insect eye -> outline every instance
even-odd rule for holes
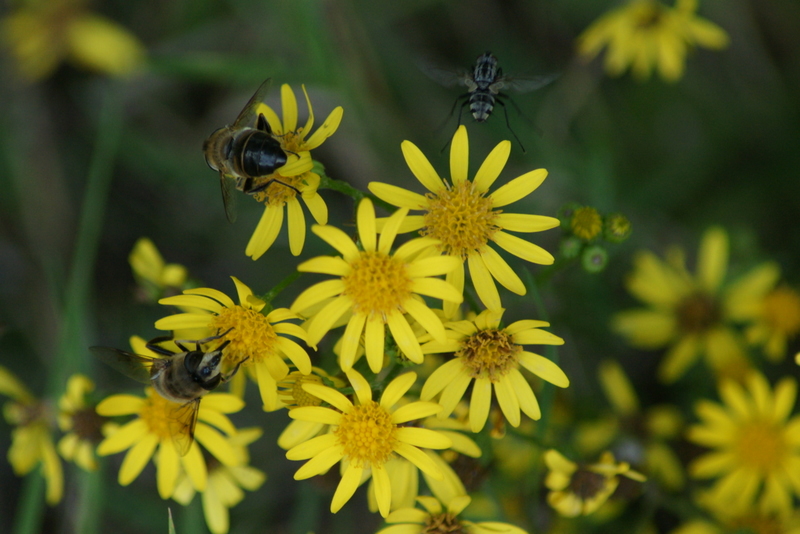
[[[207,377],[211,374],[211,370],[210,367],[204,367],[201,371],[201,375],[202,373],[203,377]]]

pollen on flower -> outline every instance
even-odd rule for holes
[[[284,404],[290,409],[306,406],[320,406],[323,401],[319,398],[310,394],[303,389],[303,384],[315,384],[324,385],[323,381],[319,376],[312,374],[304,375],[298,371],[293,371],[283,380],[278,383],[279,395]]]
[[[742,463],[762,473],[773,472],[786,456],[787,448],[783,431],[773,423],[763,420],[754,420],[740,428],[736,448]]]
[[[711,296],[699,292],[686,297],[679,305],[677,311],[677,315],[680,326],[683,331],[701,333],[706,331],[712,326],[721,322],[721,312],[717,303]]]
[[[352,272],[342,278],[345,288],[343,294],[349,296],[354,302],[353,310],[357,313],[364,313],[370,316],[377,315],[383,317],[392,310],[399,308],[401,304],[410,297],[412,281],[405,268],[405,264],[400,260],[377,251],[373,252],[364,251],[359,258],[351,263]]]
[[[444,254],[465,258],[472,251],[482,249],[500,228],[494,222],[500,211],[492,211],[492,199],[477,190],[473,182],[466,180],[451,188],[439,191],[435,194],[428,192],[429,206],[424,218],[424,228],[420,231],[421,235],[441,240],[441,248]]]
[[[397,442],[395,435],[396,426],[391,420],[391,414],[373,400],[368,403],[355,406],[351,412],[343,415],[339,427],[334,432],[351,464],[357,467],[367,468],[373,465],[381,465],[390,459],[393,449]]]
[[[789,287],[783,286],[777,288],[771,292],[764,298],[763,307],[765,317],[767,322],[777,330],[789,336],[793,336],[800,332],[800,295]]]
[[[602,218],[599,212],[595,208],[583,206],[574,211],[571,221],[571,230],[574,235],[586,241],[590,241],[596,238],[602,230]]]
[[[288,177],[275,173],[256,180],[253,185],[255,189],[261,184],[272,181],[266,188],[252,195],[256,201],[275,206],[282,206],[289,200],[297,196],[297,191],[301,190],[305,186],[304,179],[305,173],[296,176]]]
[[[427,518],[425,526],[421,532],[425,534],[461,534],[464,530],[456,515],[449,513],[443,513],[436,515],[431,515]]]
[[[169,401],[161,396],[152,389],[148,394],[146,401],[139,414],[139,416],[147,425],[151,433],[163,440],[169,439],[182,432],[186,433],[189,429],[175,417],[177,411],[183,409],[182,405]]]
[[[258,363],[275,352],[276,348],[277,335],[266,317],[255,310],[236,305],[237,306],[223,308],[220,312],[211,322],[211,328],[221,332],[229,331],[224,338],[231,341],[225,350],[225,359],[228,364],[235,365],[247,359],[246,365]]]
[[[461,348],[456,352],[456,357],[461,358],[473,378],[487,378],[493,382],[497,382],[511,370],[517,366],[518,354],[522,351],[522,347],[514,343],[505,331],[494,329],[480,331],[463,340]]]

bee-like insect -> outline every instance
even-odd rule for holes
[[[458,97],[451,108],[450,115],[454,112],[457,105],[461,102],[458,118],[459,127],[464,109],[467,105],[476,122],[485,122],[494,110],[495,103],[501,105],[504,111],[507,126],[524,152],[525,150],[519,138],[511,127],[505,105],[506,101],[510,102],[522,117],[521,110],[508,94],[501,91],[529,92],[545,86],[556,78],[557,74],[534,76],[506,76],[498,65],[497,58],[488,51],[478,57],[472,70],[451,71],[423,65],[422,69],[436,82],[449,87],[461,85],[467,87],[467,92]]]
[[[268,176],[287,163],[290,154],[283,150],[280,142],[273,133],[264,115],[256,113],[257,106],[262,102],[270,86],[271,79],[267,79],[261,85],[240,113],[232,125],[217,129],[204,141],[203,148],[206,163],[211,169],[219,172],[220,176],[223,202],[227,219],[231,222],[236,220],[235,198],[231,190],[233,184],[239,190],[251,195],[263,190],[274,181],[287,186],[299,193],[295,187],[275,179],[259,181],[258,178]]]
[[[175,344],[183,352],[174,352],[159,344],[173,339],[168,336],[157,337],[146,344],[147,348],[162,357],[152,357],[136,354],[113,348],[94,346],[89,349],[95,356],[113,368],[129,377],[146,384],[150,384],[163,398],[179,405],[170,413],[171,433],[174,442],[181,455],[185,455],[189,450],[193,441],[199,406],[202,397],[235,375],[243,361],[238,364],[229,375],[225,376],[221,373],[220,367],[223,351],[231,340],[226,340],[213,350],[205,353],[201,348],[201,344],[219,339],[228,332],[219,335],[195,341],[195,349],[188,348],[182,344],[192,342],[174,340]]]

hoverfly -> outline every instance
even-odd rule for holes
[[[263,190],[274,181],[289,187],[299,193],[296,188],[274,178],[258,183],[258,178],[268,176],[287,163],[289,157],[272,131],[264,115],[256,113],[257,106],[262,102],[270,86],[271,79],[267,79],[261,85],[240,113],[232,125],[217,129],[204,142],[203,151],[207,165],[213,170],[218,171],[220,175],[223,202],[227,219],[233,223],[236,218],[235,201],[231,189],[233,183],[238,190],[251,195]]]
[[[146,384],[150,384],[161,397],[178,405],[170,415],[171,434],[178,451],[182,456],[188,453],[193,441],[199,406],[202,396],[213,390],[236,374],[243,360],[225,377],[220,370],[222,352],[231,340],[226,340],[213,350],[205,353],[200,345],[224,337],[226,333],[195,341],[195,349],[188,348],[182,344],[192,342],[173,340],[181,352],[175,352],[159,345],[172,339],[168,336],[157,337],[146,344],[146,348],[163,357],[152,357],[131,353],[117,349],[98,346],[90,347],[91,352],[98,358],[113,368],[129,377]]]
[[[522,116],[521,110],[508,94],[501,91],[528,92],[541,88],[551,82],[559,75],[555,74],[525,77],[521,76],[506,76],[498,65],[497,58],[488,51],[478,57],[472,71],[464,70],[455,72],[426,65],[422,66],[423,71],[435,81],[446,87],[463,86],[467,87],[467,92],[457,97],[450,112],[449,117],[453,114],[457,105],[462,101],[458,116],[459,127],[464,109],[467,105],[476,122],[485,122],[494,110],[495,103],[501,105],[504,111],[507,126],[525,153],[525,149],[519,138],[511,127],[505,105],[506,100],[512,104]]]

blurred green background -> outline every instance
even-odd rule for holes
[[[345,107],[340,130],[313,154],[332,176],[363,190],[373,179],[422,191],[405,164],[399,146],[404,139],[416,143],[445,177],[449,155],[439,151],[455,130],[455,117],[438,131],[460,91],[437,86],[417,68],[420,63],[467,69],[479,54],[491,49],[507,74],[562,73],[551,86],[515,98],[532,125],[509,108],[510,122],[527,147],[523,154],[516,144],[499,184],[535,168],[547,168],[550,176],[520,211],[555,216],[560,206],[572,201],[626,214],[633,221],[634,237],[613,250],[609,269],[596,276],[574,269],[559,273],[545,294],[554,332],[567,339],[560,361],[573,382],[567,394],[579,405],[595,399],[594,362],[611,355],[622,359],[640,390],[656,398],[661,392],[648,384],[657,360],[628,349],[607,330],[610,314],[633,304],[621,287],[633,251],[644,246],[662,254],[669,244],[682,243],[692,254],[702,229],[717,223],[731,232],[733,274],[767,258],[779,261],[789,282],[800,281],[800,4],[795,0],[705,0],[698,13],[726,29],[732,42],[723,52],[699,50],[689,55],[684,78],[672,85],[655,78],[641,84],[630,77],[607,78],[598,59],[587,64],[575,58],[574,38],[614,3],[596,1],[292,1],[98,1],[88,7],[127,28],[147,46],[147,66],[127,80],[111,79],[63,62],[48,78],[25,84],[4,50],[0,93],[0,361],[40,396],[58,396],[69,373],[84,371],[96,381],[99,396],[137,387],[92,361],[84,348],[96,344],[125,347],[129,335],[157,336],[152,324],[165,310],[136,302],[127,256],[138,237],[150,236],[168,262],[182,263],[206,286],[233,292],[232,274],[261,294],[294,270],[298,261],[289,254],[285,228],[270,252],[254,263],[243,250],[264,208],[242,197],[236,224],[226,222],[216,173],[205,167],[201,143],[216,127],[230,123],[260,83],[271,76],[274,86],[266,102],[277,109],[281,83],[307,86],[319,125],[336,105]],[[296,463],[287,461],[274,440],[287,421],[284,415],[249,409],[234,418],[238,426],[260,425],[266,433],[252,448],[253,464],[269,474],[266,484],[232,511],[232,533],[375,532],[381,523],[359,494],[335,517],[327,512],[330,481],[291,482]],[[90,477],[67,465],[65,501],[43,512],[41,532],[72,532],[82,520],[103,532],[165,532],[167,503],[158,498],[152,464],[129,488],[115,483],[122,454],[106,459],[99,476]],[[482,125],[465,119],[468,128],[473,172],[495,144],[511,137],[501,112]],[[6,461],[0,462],[0,532],[10,532],[30,480],[17,479]],[[323,191],[332,224],[351,228],[353,200],[333,191]],[[179,533],[205,531],[197,498],[187,512],[171,502]],[[529,298],[503,296],[513,320],[536,314]],[[558,250],[558,229],[532,239],[552,252]],[[316,237],[309,235],[302,259],[326,250]],[[0,453],[8,450],[10,426],[0,421]],[[302,288],[295,284],[276,303],[285,307]],[[22,4],[6,1],[3,16]]]

